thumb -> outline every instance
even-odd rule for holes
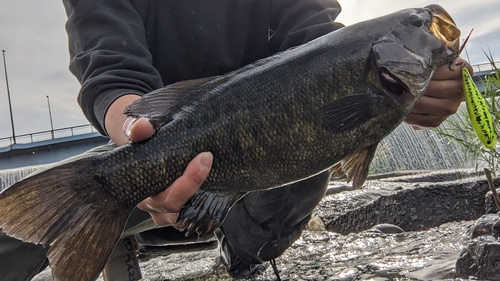
[[[155,130],[152,125],[147,118],[142,117],[138,118],[129,117],[124,123],[123,128],[125,134],[131,142],[137,142],[145,140],[151,137],[155,132]]]

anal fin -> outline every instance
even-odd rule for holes
[[[181,210],[175,227],[182,231],[186,230],[186,236],[188,236],[195,232],[201,237],[211,233],[222,224],[229,210],[235,202],[241,198],[246,193],[232,194],[220,194],[213,192],[202,190],[198,190],[188,202]]]

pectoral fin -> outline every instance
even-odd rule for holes
[[[341,177],[345,175],[347,179],[347,182],[353,181],[353,188],[356,189],[360,188],[364,183],[367,177],[369,171],[369,167],[372,160],[375,154],[378,143],[348,156],[343,159],[331,168],[334,172],[334,177]]]
[[[378,115],[381,107],[377,105],[383,102],[383,97],[375,94],[355,94],[339,98],[331,103],[325,105],[321,108],[322,120],[324,126],[338,133],[352,129]]]

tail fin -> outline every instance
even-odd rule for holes
[[[6,234],[22,240],[28,242],[50,246],[48,257],[55,280],[93,280],[97,279],[121,234],[129,214],[128,209],[121,206],[103,190],[99,186],[92,178],[87,170],[92,168],[92,158],[86,158],[47,170],[16,183],[0,193],[0,226]]]

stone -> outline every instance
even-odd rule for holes
[[[493,194],[490,189],[485,196],[486,205],[486,209],[485,212],[488,213],[498,213],[499,211],[496,203],[493,197]],[[500,189],[497,189],[497,194],[500,194]]]
[[[489,189],[487,181],[476,177],[466,178],[467,172],[456,173],[450,172],[443,174],[435,172],[367,181],[363,190],[347,191],[344,196],[336,198],[325,198],[316,209],[316,214],[320,216],[325,223],[327,230],[344,234],[366,230],[380,223],[387,223],[396,225],[407,231],[419,231],[438,226],[446,222],[466,220],[475,220],[484,214],[485,208],[485,202],[484,197]],[[404,188],[391,191],[381,190],[378,186],[401,186]],[[496,179],[496,184],[500,186],[500,179]]]
[[[456,273],[458,278],[469,278],[470,276],[482,280],[500,280],[500,241],[494,237],[486,235],[478,237],[471,241],[461,253],[456,263]]]
[[[326,231],[325,225],[319,216],[313,216],[309,221],[307,225],[307,229],[310,231]]]
[[[398,226],[390,224],[378,224],[367,231],[372,231],[381,233],[390,234],[403,233],[404,231],[403,229]]]
[[[486,214],[481,217],[477,220],[475,224],[467,233],[470,238],[474,238],[485,235],[493,235],[493,226],[499,222],[500,220],[500,216],[496,214]]]

